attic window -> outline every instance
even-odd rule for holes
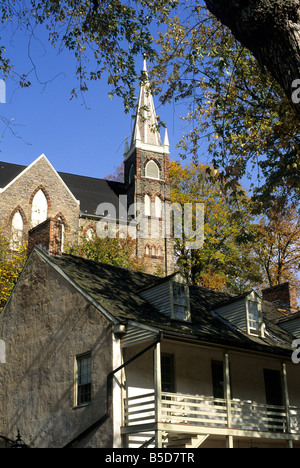
[[[173,318],[177,320],[188,321],[190,320],[189,299],[188,298],[188,288],[186,285],[178,283],[173,283],[172,288],[173,310]]]

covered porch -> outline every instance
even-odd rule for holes
[[[218,399],[211,397],[161,392],[161,399],[157,401],[155,392],[124,399],[124,419],[125,425],[122,431],[123,435],[131,435],[132,440],[138,440],[137,435],[144,436],[146,440],[141,445],[155,444],[156,447],[168,447],[195,448],[201,446],[209,436],[226,436],[228,448],[233,444],[233,437],[269,439],[285,441],[289,446],[294,441],[300,440],[300,407],[294,407],[274,406],[248,401]],[[152,434],[147,440],[147,434]]]
[[[286,447],[300,446],[300,406],[291,403],[288,389],[287,362],[276,361],[276,365],[280,370],[282,381],[282,398],[279,405],[263,401],[263,396],[254,388],[251,392],[251,385],[256,386],[255,377],[252,381],[250,373],[247,395],[253,395],[253,399],[238,397],[238,391],[233,391],[235,369],[238,361],[236,354],[231,362],[231,350],[204,350],[200,347],[191,349],[187,342],[176,350],[177,343],[162,339],[155,344],[151,353],[139,364],[144,367],[145,380],[141,385],[141,366],[138,370],[139,382],[135,381],[135,372],[131,370],[127,373],[122,395],[122,420],[121,433],[124,447],[191,448],[226,445],[230,449],[238,443],[247,446],[262,442],[265,447],[271,445]],[[176,388],[172,386],[165,374],[167,369],[162,369],[163,356],[166,351],[172,350],[182,354],[182,349],[186,349],[186,369],[184,369],[186,383],[183,385],[182,376],[176,375]],[[204,369],[209,357],[223,356],[223,377],[222,399],[216,396],[215,387],[210,390]],[[149,374],[154,385],[149,385]],[[194,363],[191,362],[190,356],[194,356]],[[181,391],[180,388],[186,390],[190,389],[194,391]],[[198,368],[193,364],[198,361]],[[201,378],[196,379],[197,372]]]

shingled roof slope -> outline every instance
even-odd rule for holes
[[[13,180],[24,170],[26,169],[26,166],[9,163],[0,161],[0,188],[4,188],[5,187]]]
[[[74,256],[65,254],[60,257],[49,257],[50,260],[111,315],[121,323],[125,323],[130,320],[155,327],[168,334],[200,341],[282,355],[291,355],[291,346],[292,336],[272,322],[270,332],[261,338],[249,335],[236,328],[212,311],[216,305],[233,296],[197,286],[190,286],[191,322],[184,322],[170,319],[157,310],[154,306],[142,298],[138,292],[150,284],[155,285],[159,279],[155,276],[88,260]]]

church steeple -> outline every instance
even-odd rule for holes
[[[153,147],[154,150],[163,153],[169,153],[169,143],[166,129],[163,144],[161,142],[161,138],[159,130],[157,126],[158,123],[153,99],[148,78],[148,73],[146,60],[146,56],[144,56],[143,68],[144,80],[141,85],[139,95],[137,108],[133,130],[131,138],[130,146],[125,148],[125,159],[130,155],[133,150],[137,148],[150,149]]]
[[[126,142],[124,156],[124,173],[128,206],[137,206],[138,222],[136,236],[136,253],[137,257],[144,260],[148,272],[158,274],[164,273],[169,274],[173,272],[174,267],[173,263],[174,257],[173,240],[166,236],[166,212],[165,208],[171,203],[170,196],[169,169],[169,142],[167,130],[162,141],[157,123],[157,118],[149,81],[146,60],[144,56],[143,79],[140,87],[138,103],[130,143]]]

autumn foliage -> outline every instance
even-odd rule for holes
[[[0,310],[3,308],[9,297],[12,291],[23,268],[27,257],[27,246],[25,242],[20,246],[18,250],[10,250],[10,243],[0,232]]]

